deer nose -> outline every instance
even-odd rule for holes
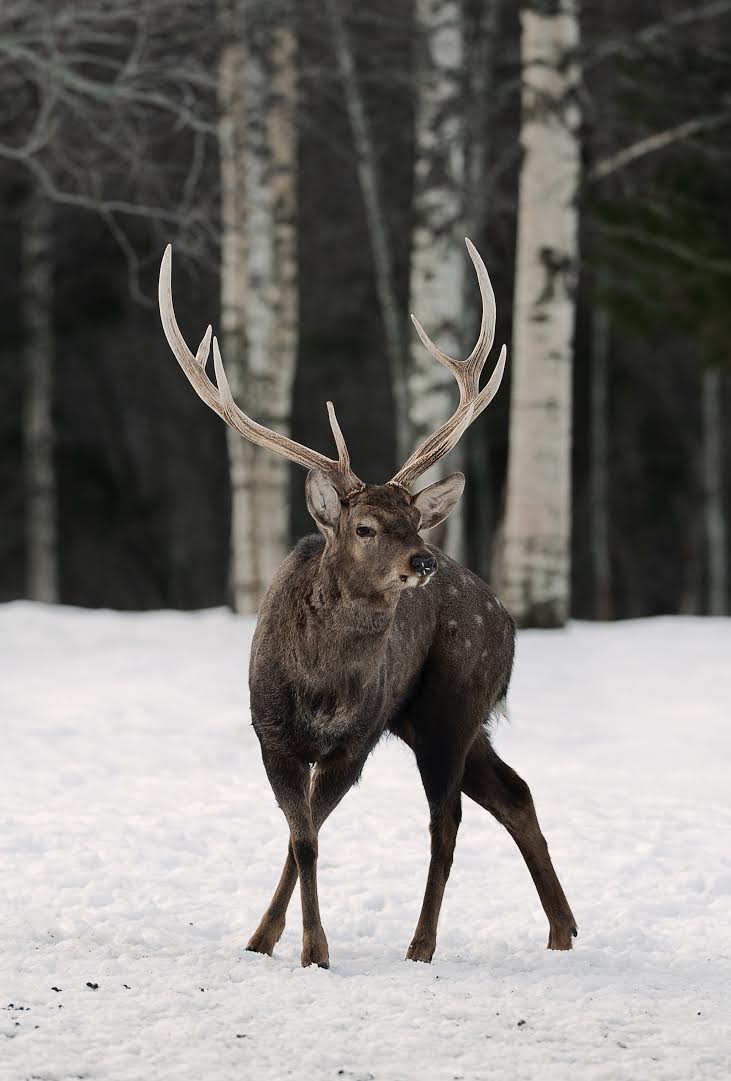
[[[411,568],[417,575],[424,576],[432,574],[436,568],[436,560],[430,553],[420,553],[411,557],[410,564]]]

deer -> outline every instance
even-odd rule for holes
[[[430,859],[422,907],[405,959],[430,963],[436,947],[438,919],[460,824],[463,793],[490,813],[509,832],[527,865],[549,924],[548,949],[569,950],[578,928],[552,863],[528,785],[492,748],[491,722],[504,710],[514,659],[516,625],[489,585],[419,535],[443,523],[462,495],[466,477],[457,471],[415,492],[416,480],[445,457],[498,392],[507,357],[504,345],[489,381],[480,389],[480,376],[494,341],[496,304],[488,273],[475,245],[466,240],[481,294],[482,314],[478,339],[467,360],[457,360],[438,349],[413,315],[414,326],[425,347],[455,378],[460,398],[453,415],[423,441],[386,484],[366,484],[352,471],[348,449],[331,402],[326,403],[338,458],[332,459],[254,421],[233,400],[216,337],[209,326],[194,356],[186,345],[173,312],[170,245],[166,249],[160,269],[159,302],[162,325],[171,350],[198,396],[242,437],[306,468],[306,506],[319,532],[301,539],[279,567],[261,603],[251,649],[249,675],[251,716],[268,782],[288,824],[289,842],[283,870],[270,903],[246,949],[271,956],[283,932],[288,905],[299,880],[302,917],[302,965],[329,968],[329,949],[320,914],[317,878],[319,830],[361,774],[368,757],[385,734],[395,735],[413,750],[429,808]],[[212,340],[215,385],[206,373]]]

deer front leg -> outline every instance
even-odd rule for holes
[[[313,775],[310,790],[310,813],[317,833],[324,822],[358,778],[362,770],[364,759],[352,760],[339,759],[318,764]],[[271,955],[284,930],[287,910],[298,878],[298,867],[290,840],[286,861],[278,884],[269,906],[247,946],[247,950]]]
[[[461,819],[461,799],[458,791],[453,793],[438,807],[432,808],[430,820],[431,855],[426,887],[418,923],[405,959],[430,963],[436,946],[437,926],[444,892],[451,868],[458,829]]]
[[[256,930],[251,937],[246,947],[248,951],[271,955],[285,928],[287,909],[296,885],[298,876],[297,867],[290,842],[284,867],[273,897]]]
[[[430,829],[431,845],[430,864],[422,906],[416,929],[406,955],[407,960],[431,962],[436,945],[437,927],[443,897],[452,864],[457,835],[461,819],[461,781],[464,767],[465,747],[457,723],[451,728],[445,739],[445,731],[425,718],[415,740],[414,751],[430,809]]]
[[[303,928],[302,966],[316,964],[322,967],[329,967],[328,947],[320,916],[317,888],[317,834],[312,818],[309,799],[310,771],[309,763],[292,757],[268,752],[262,747],[262,758],[274,795],[287,820],[290,831],[290,848],[300,880]]]

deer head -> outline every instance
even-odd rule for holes
[[[160,269],[159,304],[163,328],[170,347],[194,389],[205,403],[245,438],[309,469],[306,485],[307,507],[326,542],[325,555],[336,561],[340,572],[350,578],[355,587],[360,580],[369,592],[383,592],[425,584],[437,569],[437,560],[418,535],[420,530],[435,527],[449,515],[461,496],[466,478],[456,472],[412,495],[415,480],[445,456],[497,393],[504,371],[506,351],[503,345],[494,371],[482,391],[479,387],[480,376],[495,336],[495,298],[484,263],[469,239],[466,244],[477,274],[482,301],[482,318],[477,344],[464,362],[450,357],[433,344],[414,315],[412,319],[422,341],[438,362],[452,371],[459,389],[459,404],[450,418],[420,444],[388,484],[366,485],[353,473],[347,448],[331,401],[326,404],[338,455],[334,460],[254,421],[234,403],[217,342],[209,326],[194,356],[188,349],[176,321],[171,292],[171,246],[167,246]],[[212,342],[216,383],[211,382],[205,370]]]
[[[428,528],[445,519],[461,496],[465,479],[459,472],[435,483],[413,497],[406,491],[392,484],[366,485],[344,501],[326,474],[314,470],[309,473],[306,484],[307,505],[311,515],[326,541],[326,556],[337,567],[339,577],[347,579],[349,595],[389,593],[405,587],[425,585],[438,568],[437,558],[425,545],[419,534],[420,529]]]

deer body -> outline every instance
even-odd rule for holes
[[[461,399],[452,417],[422,443],[388,484],[366,485],[352,472],[347,448],[330,402],[328,408],[339,459],[330,459],[256,423],[239,409],[231,396],[216,339],[212,338],[217,386],[204,371],[212,339],[209,327],[195,357],[187,348],[175,320],[170,289],[170,249],[161,267],[160,306],[165,334],[183,370],[203,400],[243,436],[309,468],[306,485],[308,508],[321,535],[303,539],[280,567],[261,606],[250,661],[251,713],[269,782],[289,825],[290,844],[278,887],[247,949],[271,955],[284,929],[288,903],[299,880],[303,923],[302,965],[329,966],[328,946],[320,917],[317,883],[318,834],[321,826],[359,777],[370,752],[387,729],[413,748],[430,812],[431,855],[423,905],[406,958],[430,962],[435,948],[439,910],[451,867],[464,793],[490,812],[513,836],[532,877],[549,922],[549,948],[569,949],[577,927],[547,851],[527,784],[493,751],[488,722],[506,695],[512,669],[515,627],[489,585],[421,539],[420,531],[435,527],[448,516],[463,492],[464,477],[456,472],[413,495],[413,481],[448,452],[497,391],[505,363],[504,348],[489,382],[480,390],[479,377],[494,336],[494,297],[482,260],[468,241],[483,300],[483,317],[477,344],[467,361],[453,360],[433,345],[415,319],[417,331],[434,357],[456,375]]]
[[[408,707],[430,666],[449,689],[463,700],[470,696],[470,712],[484,723],[507,688],[513,658],[514,622],[487,584],[435,548],[428,548],[438,561],[439,572],[428,586],[406,590],[388,599],[348,597],[322,566],[325,544],[321,537],[311,536],[302,540],[282,565],[263,602],[252,646],[250,680],[253,722],[259,738],[295,749],[310,762],[319,762],[334,754],[368,754],[387,728],[397,733],[419,721],[408,716]]]

